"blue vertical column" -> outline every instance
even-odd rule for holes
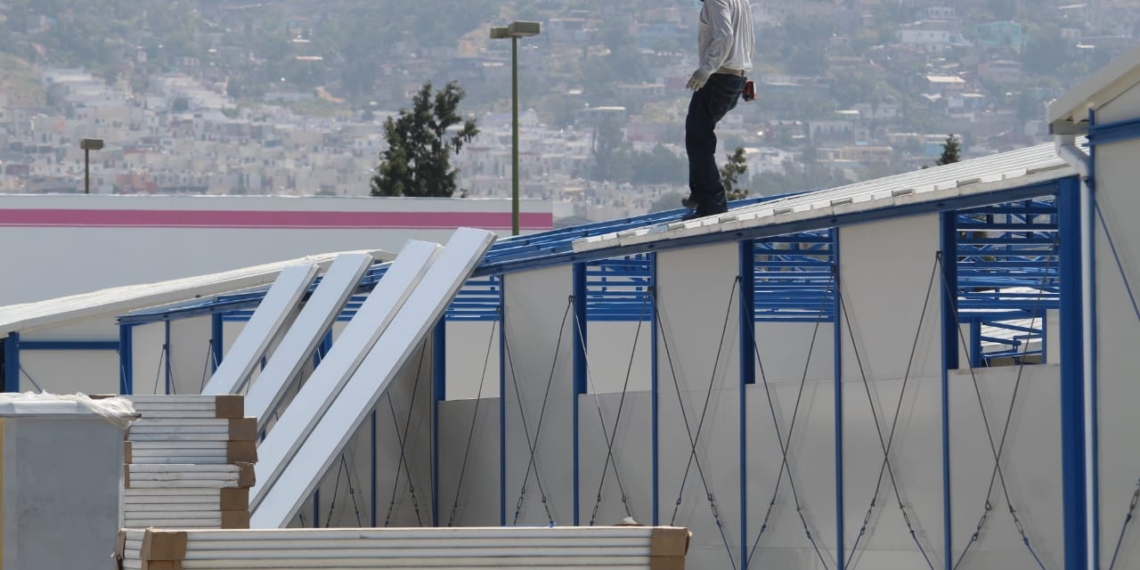
[[[20,392],[19,333],[13,332],[6,337],[4,344],[4,381],[3,392]]]
[[[942,469],[943,487],[943,516],[945,569],[953,568],[951,472],[950,437],[950,415],[949,370],[959,368],[959,357],[958,342],[960,331],[957,316],[958,289],[957,238],[957,211],[949,211],[940,213],[941,229],[941,285],[942,345],[941,390]]]
[[[171,321],[168,319],[164,321],[164,345],[165,351],[164,378],[165,394],[171,394],[172,373],[171,358],[172,353],[171,336]]]
[[[211,374],[215,371],[220,364],[224,355],[224,332],[223,317],[222,313],[215,313],[211,315],[211,335],[210,346],[212,358]]]
[[[376,437],[377,431],[377,416],[375,406],[370,414],[371,437],[370,446],[370,519],[371,527],[377,527],[378,523],[378,513],[377,478],[377,441]]]
[[[120,380],[119,387],[120,393],[125,395],[133,393],[133,325],[127,324],[118,326],[120,330],[119,339]]]
[[[505,296],[506,274],[499,277],[499,307],[498,311],[499,325],[499,347],[500,353],[499,364],[499,422],[500,466],[500,526],[507,526],[507,488],[506,409],[506,376],[507,370]]]
[[[439,527],[439,502],[440,492],[439,477],[440,471],[439,420],[439,403],[446,400],[446,312],[439,320],[434,328],[432,340],[433,372],[433,385],[432,426],[431,430],[432,446],[432,514],[433,526]]]
[[[836,514],[837,550],[840,570],[845,566],[845,515],[844,484],[843,414],[843,365],[842,351],[843,345],[843,328],[842,296],[840,286],[841,275],[840,268],[840,228],[831,228],[832,265],[834,309],[834,370],[835,444],[836,494]]]
[[[740,496],[741,570],[748,570],[748,512],[747,491],[748,481],[747,458],[747,439],[748,425],[747,402],[747,386],[756,383],[755,334],[755,241],[748,239],[739,243],[739,264],[740,290],[739,317],[740,341],[739,426]]]
[[[648,253],[649,263],[649,281],[647,294],[651,295],[650,323],[653,333],[651,337],[651,361],[650,365],[651,397],[651,440],[652,454],[651,468],[652,490],[652,523],[655,527],[660,524],[659,486],[659,381],[658,332],[657,305],[658,301],[657,286],[657,253]]]
[[[573,308],[575,317],[573,351],[573,381],[574,385],[572,402],[573,476],[573,525],[580,525],[580,471],[579,396],[587,393],[588,371],[587,348],[587,263],[574,263],[572,270],[572,286]]]
[[[1063,509],[1064,515],[1064,568],[1071,570],[1085,568],[1088,556],[1088,527],[1086,498],[1085,429],[1084,352],[1082,342],[1084,332],[1082,298],[1082,246],[1081,218],[1084,213],[1081,207],[1079,181],[1067,179],[1061,182],[1058,200],[1060,243],[1059,247],[1061,283],[1060,320],[1061,347],[1060,380]]]

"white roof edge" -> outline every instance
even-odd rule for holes
[[[1048,120],[1051,130],[1057,134],[1075,134],[1084,130],[1079,124],[1087,122],[1087,114],[1090,109],[1096,109],[1118,97],[1130,88],[1140,82],[1140,45],[1114,59],[1049,105],[1048,112]]]
[[[390,261],[395,255],[385,250],[352,250],[318,254],[215,273],[145,284],[127,285],[46,300],[0,307],[0,337],[12,332],[25,333],[52,326],[59,326],[79,320],[110,314],[119,314],[139,309],[175,303],[185,300],[255,287],[272,283],[283,268],[305,264],[317,264],[323,272],[338,255],[346,253],[363,253],[371,255],[380,262]]]
[[[686,222],[668,222],[652,226],[575,240],[572,251],[583,252],[644,244],[718,233],[730,233],[738,231],[834,217],[839,215],[932,202],[963,196],[972,196],[1049,182],[1076,175],[1076,169],[1066,164],[1060,163],[1035,169],[1024,175],[997,180],[957,185],[939,183],[933,191],[917,192],[896,195],[892,192],[883,197],[818,207],[794,208],[781,208],[780,214],[774,211],[758,216],[750,216],[744,211],[731,211],[719,218],[711,218]],[[804,196],[809,197],[816,193],[826,195],[828,189]],[[750,208],[764,208],[762,203]]]

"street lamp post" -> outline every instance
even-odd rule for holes
[[[512,176],[512,235],[519,235],[519,150],[518,115],[518,38],[534,36],[540,34],[540,24],[536,22],[515,21],[504,27],[492,27],[490,34],[491,39],[503,39],[510,38],[512,42],[512,161],[513,165]]]
[[[90,187],[89,164],[89,155],[91,150],[101,150],[104,146],[104,141],[101,139],[85,139],[87,138],[81,140],[80,147],[84,150],[85,160],[85,194],[89,194]]]

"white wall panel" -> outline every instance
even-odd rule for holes
[[[174,320],[170,322],[170,349],[168,353],[171,367],[171,393],[180,394],[199,394],[212,373],[210,340],[212,329],[212,318],[208,316]]]
[[[500,522],[500,466],[499,401],[496,397],[480,400],[461,400],[441,402],[439,406],[440,526],[498,526]],[[497,386],[498,376],[496,371],[495,382]]]
[[[46,392],[60,394],[70,394],[78,392],[89,394],[116,394],[119,390],[119,360],[117,351],[111,350],[81,351],[35,350],[21,350],[19,356],[22,369],[19,386],[21,391],[39,391],[29,377]]]
[[[693,529],[694,535],[689,556],[707,568],[731,568],[729,555],[739,564],[739,431],[739,343],[738,245],[733,243],[659,252],[657,258],[658,311],[661,320],[658,340],[660,475],[661,524],[675,523]],[[723,543],[695,460],[682,490],[682,482],[691,454],[690,431],[697,444],[696,456],[713,496],[732,554]],[[713,387],[703,427],[697,432],[711,383]],[[682,501],[675,520],[672,513],[678,496]],[[727,332],[721,340],[727,317]],[[684,415],[679,403],[684,402]]]
[[[26,246],[6,251],[0,257],[8,271],[28,278],[0,282],[0,306],[35,301],[112,287],[181,278],[324,253],[359,249],[363,245],[396,253],[410,239],[444,243],[457,226],[480,227],[506,237],[511,234],[510,199],[441,199],[297,196],[150,196],[61,194],[57,195],[6,195],[0,211],[0,241]],[[552,227],[552,210],[549,200],[520,199],[522,235]],[[29,220],[24,208],[45,216],[62,216],[66,221],[42,222]],[[44,264],[43,259],[68,259],[66,264]],[[298,225],[297,213],[306,218]]]
[[[475,399],[481,394],[481,398],[497,398],[499,394],[500,349],[498,324],[494,322],[475,322],[449,321],[446,325],[447,331],[446,348],[447,356],[446,366],[447,372],[446,397],[450,400]]]
[[[132,368],[133,394],[154,394],[166,392],[164,376],[165,360],[166,356],[163,349],[166,335],[164,321],[132,327]]]
[[[507,363],[505,395],[507,443],[507,524],[513,524],[518,510],[517,524],[547,524],[552,517],[557,524],[565,525],[573,523],[572,460],[574,319],[572,310],[567,314],[572,284],[572,271],[570,265],[555,268],[509,274],[504,279],[507,350],[503,356]],[[535,462],[526,478],[531,456],[527,439],[528,435],[535,450]],[[536,472],[547,495],[548,514],[544,508]],[[515,508],[521,495],[523,500],[520,510]],[[525,416],[520,415],[520,395]],[[539,424],[545,398],[545,413]]]
[[[1135,453],[1135,441],[1138,427],[1136,404],[1140,399],[1140,384],[1135,381],[1135,373],[1140,367],[1140,325],[1121,273],[1121,266],[1134,295],[1140,295],[1140,227],[1135,222],[1134,213],[1140,211],[1140,195],[1136,191],[1136,181],[1140,171],[1135,158],[1140,148],[1140,141],[1126,141],[1096,147],[1096,199],[1106,224],[1097,217],[1095,246],[1096,342],[1100,518],[1102,563],[1107,565],[1116,547],[1128,505],[1140,477],[1140,454]],[[1117,568],[1140,565],[1140,534],[1132,530],[1125,534],[1117,563]],[[1140,89],[1135,89],[1109,108],[1122,109],[1119,113],[1106,111],[1098,114],[1098,122],[1108,121],[1110,116],[1135,117],[1140,104]],[[1119,256],[1119,266],[1110,246],[1114,245]],[[1112,240],[1111,245],[1106,234],[1106,226]]]
[[[587,327],[588,358],[591,377],[587,385],[587,390],[602,394],[622,392],[628,376],[628,391],[645,391],[651,388],[651,351],[653,327],[650,321],[640,322],[628,322],[590,321]],[[646,311],[647,317],[652,308],[647,306]]]
[[[854,558],[864,565],[880,568],[926,567],[926,563],[910,532],[915,531],[922,549],[931,560],[941,560],[943,543],[941,401],[941,335],[940,282],[935,271],[936,253],[940,248],[940,227],[938,215],[923,215],[845,227],[840,230],[839,279],[845,313],[840,311],[843,367],[843,435],[846,548],[850,554],[878,485],[879,491],[866,534],[858,543]],[[908,512],[909,528],[897,503],[894,484]],[[890,467],[883,473],[884,446],[890,440]],[[893,440],[889,439],[898,409],[898,417]]]
[[[989,496],[993,509],[989,514],[976,543],[970,546],[966,558],[961,557],[983,514],[994,471],[994,450],[987,435],[987,420],[995,448],[1001,445],[1002,432],[1009,419],[1009,430],[1001,457],[1002,473],[1010,498],[1033,549],[1048,568],[1060,568],[1063,561],[1063,522],[1060,432],[1060,373],[1057,365],[1030,365],[1020,370],[1014,367],[956,371],[949,377],[951,420],[951,456],[952,538],[955,563],[962,558],[961,570],[1000,568],[1014,570],[1039,568],[1032,554],[1026,547],[1011,515],[1000,478],[995,481]],[[1018,393],[1011,412],[1011,401],[1016,384]]]
[[[432,345],[429,339],[417,347],[376,405],[376,430],[377,452],[376,472],[377,488],[377,525],[407,527],[432,526],[431,445],[433,369]],[[401,437],[404,441],[404,463],[401,468],[400,457]],[[369,430],[371,422],[366,419],[363,430]],[[361,465],[366,466],[368,461],[361,461]],[[365,481],[370,474],[364,473]]]
[[[579,395],[580,519],[582,525],[609,525],[618,523],[628,516],[643,524],[652,524],[652,467],[651,394],[645,391],[627,393],[623,403],[621,394]],[[609,441],[604,434],[613,439],[612,458],[608,452]],[[600,407],[605,423],[604,431],[598,411]]]
[[[834,326],[830,323],[794,323],[760,322],[755,325],[755,338],[763,371],[770,383],[794,383],[797,387],[806,376],[808,382],[830,380],[834,378]],[[756,382],[762,383],[760,364],[756,371]]]
[[[750,568],[817,569],[821,555],[831,569],[836,544],[835,461],[835,413],[833,372],[827,379],[805,381],[801,395],[802,369],[799,378],[774,379],[770,372],[768,391],[760,379],[747,390],[748,435],[748,469],[749,549],[755,548]],[[786,361],[779,352],[770,352],[764,363],[791,369],[802,367],[807,358]],[[788,451],[788,466],[782,470],[781,436]],[[779,421],[779,438],[774,424],[773,409]],[[826,344],[833,346],[833,336],[829,333]],[[805,530],[805,523],[815,543],[814,547]],[[767,528],[759,536],[767,515]],[[796,495],[801,510],[797,512]],[[813,364],[820,361],[813,355]]]

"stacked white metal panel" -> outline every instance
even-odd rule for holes
[[[244,398],[239,395],[158,395],[154,396],[129,396],[141,417],[126,434],[122,506],[124,528],[142,528],[151,526],[182,528],[249,528],[249,489],[254,483],[253,464],[257,461],[256,441],[257,431],[255,418],[244,416]]]
[[[612,526],[608,527],[529,527],[377,529],[288,529],[228,531],[220,530],[126,530],[121,533],[117,553],[122,569],[170,568],[191,569],[278,568],[329,568],[348,569],[437,568],[455,569],[518,568],[580,569],[589,568],[664,570],[684,570],[690,532],[681,527]]]
[[[316,486],[418,345],[422,342],[487,252],[496,237],[492,232],[460,227],[452,236],[370,349],[363,349],[368,354],[348,379],[322,389],[320,398],[307,398],[300,393],[263,442],[262,449],[269,451],[272,439],[276,441],[272,461],[266,452],[266,470],[273,479],[261,481],[252,491],[251,524],[252,528],[281,528],[287,525]],[[294,423],[299,424],[299,431],[288,432],[282,428]],[[306,409],[294,419],[288,418],[295,409]],[[401,252],[393,266],[403,257]],[[303,390],[314,382],[311,378]],[[344,336],[333,347],[344,342]],[[321,364],[319,372],[330,359]]]

